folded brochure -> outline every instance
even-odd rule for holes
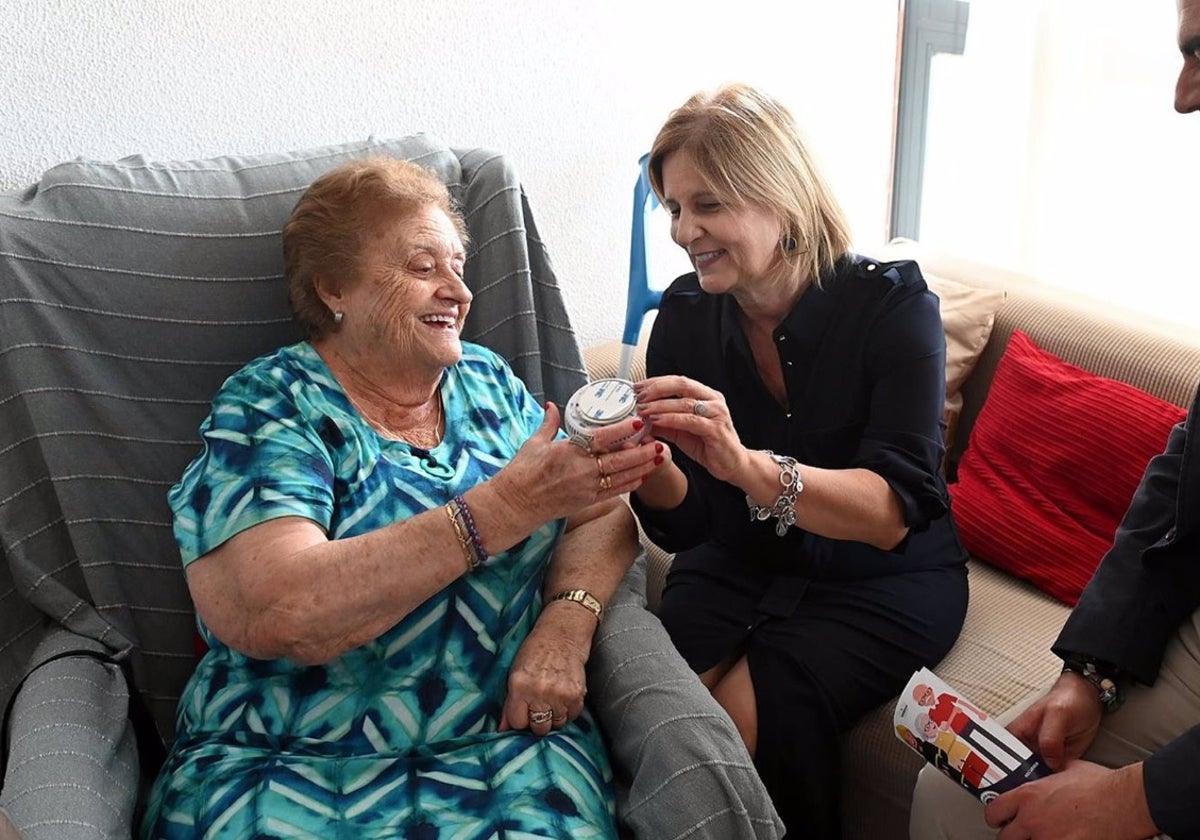
[[[897,737],[943,773],[985,803],[1023,783],[1051,774],[1043,760],[1001,725],[926,668],[922,668],[913,675],[900,697],[895,710],[894,723]]]

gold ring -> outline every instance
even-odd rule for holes
[[[602,461],[602,456],[596,454],[595,459],[598,471],[598,475],[602,476],[605,475],[605,472]]]
[[[550,723],[553,718],[553,712],[548,709],[547,710],[535,711],[531,711],[529,714],[529,722],[534,725],[540,725]]]
[[[612,485],[612,477],[607,474],[602,474],[599,479],[599,483],[600,489],[606,491],[610,489]]]

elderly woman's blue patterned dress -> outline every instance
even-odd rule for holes
[[[146,838],[436,838],[615,837],[610,770],[597,729],[587,715],[542,739],[521,731],[496,732],[510,665],[541,609],[541,574],[563,526],[555,521],[450,585],[377,639],[323,666],[305,667],[286,660],[253,660],[231,649],[201,626],[209,648],[179,702],[177,739],[151,795],[143,833]],[[441,505],[497,472],[541,423],[543,411],[497,355],[467,343],[462,362],[446,370],[441,389],[447,428],[441,445],[428,452],[378,437],[356,412],[312,346],[299,343],[254,361],[226,382],[201,429],[205,448],[170,493],[184,563],[189,563],[247,527],[279,516],[302,516],[318,522],[333,539],[356,536]],[[446,563],[466,563],[456,552]]]

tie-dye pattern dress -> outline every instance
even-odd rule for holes
[[[497,732],[511,662],[540,612],[542,573],[564,524],[550,523],[434,596],[380,637],[320,667],[249,658],[223,644],[201,624],[200,631],[210,648],[181,696],[177,737],[150,797],[142,833],[145,838],[444,838],[615,837],[611,772],[597,728],[588,714],[541,739],[524,730]],[[281,516],[303,516],[320,524],[333,539],[356,536],[440,505],[496,473],[540,424],[544,412],[501,358],[483,348],[465,343],[463,361],[447,369],[440,388],[447,428],[441,444],[429,452],[383,438],[361,419],[313,347],[302,342],[253,361],[224,384],[201,430],[204,448],[169,495],[185,565],[250,526]]]

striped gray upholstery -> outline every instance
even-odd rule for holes
[[[134,733],[126,715],[129,696],[124,676],[117,666],[86,658],[56,659],[33,672],[22,688],[13,709],[11,754],[1,801],[28,840],[129,837],[138,789],[137,755]],[[68,650],[103,650],[103,646],[91,640],[83,640],[66,630],[49,631],[34,657],[40,660]]]
[[[783,827],[734,724],[675,649],[659,619],[646,608],[648,563],[643,553],[609,603],[588,663],[589,698],[616,758],[618,779],[618,813],[624,826],[639,838],[712,838],[716,840],[771,840],[782,836]]]
[[[374,140],[299,152],[168,163],[129,158],[114,162],[75,161],[54,167],[28,190],[0,194],[0,708],[23,675],[62,641],[59,629],[69,630],[78,646],[93,645],[131,659],[137,690],[150,706],[164,739],[171,739],[177,698],[192,669],[194,623],[164,494],[198,450],[197,428],[223,379],[254,356],[296,339],[282,282],[280,229],[303,190],[319,175],[346,159],[379,153],[413,159],[439,172],[463,209],[472,238],[465,275],[476,296],[464,335],[504,354],[535,395],[562,404],[585,379],[582,359],[563,301],[517,176],[502,155],[485,149],[452,149],[433,136],[417,135],[397,140]],[[38,700],[44,682],[74,667],[82,679],[62,702],[110,699],[123,710],[121,675],[102,685],[96,680],[105,669],[91,660],[59,660],[27,683],[17,709],[22,730],[13,729],[14,742],[66,710]],[[0,803],[16,816],[20,811],[11,766]]]

